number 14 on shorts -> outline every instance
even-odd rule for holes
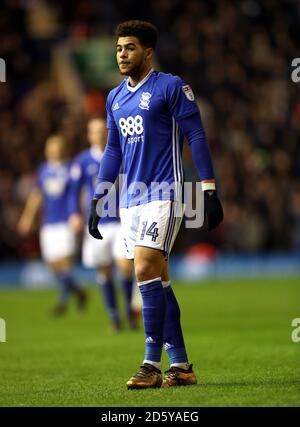
[[[156,242],[157,237],[159,236],[158,232],[158,228],[156,228],[157,222],[153,222],[149,227],[148,230],[147,227],[148,223],[148,221],[144,221],[142,222],[143,226],[141,234],[140,240],[144,240],[145,235],[150,236],[152,237],[152,241],[155,242]],[[146,232],[146,228],[147,230]]]

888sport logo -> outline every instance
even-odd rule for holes
[[[143,142],[144,140],[144,136],[142,135],[144,131],[143,123],[143,119],[141,115],[136,115],[135,117],[131,116],[124,118],[123,117],[119,119],[119,125],[121,133],[122,133],[123,137],[127,138],[127,143],[131,144],[137,142]]]

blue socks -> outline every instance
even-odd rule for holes
[[[117,323],[119,322],[119,317],[117,307],[115,292],[115,289],[113,283],[111,279],[107,280],[101,281],[100,286],[101,290],[108,313],[110,318],[112,322]]]
[[[100,273],[97,278],[97,281],[101,289],[105,305],[108,312],[110,318],[113,323],[119,323],[120,321],[117,305],[117,301],[116,296],[115,287],[112,279],[105,279]],[[125,297],[126,311],[129,318],[132,313],[131,303],[132,289],[133,282],[131,278],[124,278],[124,276],[121,280],[124,293]]]
[[[164,293],[166,300],[166,310],[164,326],[164,346],[170,360],[170,365],[179,364],[188,362],[181,326],[180,319],[180,309],[177,300],[169,282],[164,282]]]
[[[56,277],[60,285],[60,304],[64,305],[67,303],[69,296],[72,292],[76,292],[80,289],[76,281],[73,276],[71,270],[66,270],[62,271],[56,272]]]
[[[131,278],[127,278],[123,277],[121,280],[124,293],[125,297],[126,309],[127,315],[129,318],[132,314],[133,312],[131,305],[132,291],[133,283],[133,279]]]
[[[160,367],[161,355],[162,354],[163,340],[164,323],[166,308],[166,302],[164,292],[162,285],[161,277],[151,280],[138,283],[142,298],[143,304],[142,311],[143,315],[144,327],[146,342],[146,348],[144,360],[144,363],[151,362],[155,367]]]
[[[185,347],[180,320],[180,309],[177,300],[169,282],[162,282],[160,277],[155,279],[138,283],[143,302],[143,316],[146,341],[146,350],[144,359],[144,363],[151,363],[155,366],[160,369],[160,365],[162,349],[163,344],[168,355],[171,367],[175,365],[185,368],[188,364],[188,360]]]

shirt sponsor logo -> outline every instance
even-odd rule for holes
[[[119,124],[120,130],[124,138],[128,136],[133,137],[135,136],[135,138],[129,138],[127,142],[130,143],[136,142],[145,140],[142,134],[144,130],[143,124],[143,120],[142,116],[138,115],[136,116],[130,116],[126,118],[123,118],[123,117],[119,119]]]
[[[151,93],[147,92],[143,92],[141,96],[139,106],[140,108],[145,110],[149,110],[150,104],[150,99],[152,95]]]
[[[65,179],[55,178],[49,178],[44,181],[44,189],[46,193],[50,196],[56,197],[61,195],[65,190],[66,186],[66,181]]]

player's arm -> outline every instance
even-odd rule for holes
[[[69,219],[69,223],[75,232],[81,232],[83,228],[84,224],[81,211],[80,203],[83,184],[83,171],[81,166],[79,162],[75,161],[70,170],[70,177],[69,184],[68,199],[67,201],[68,205]]]
[[[91,204],[91,208],[89,220],[89,233],[94,237],[98,239],[103,239],[98,229],[98,223],[101,215],[103,198],[108,194],[109,190],[114,184],[118,176],[122,161],[122,153],[119,138],[119,133],[117,129],[113,128],[114,129],[108,129],[108,139],[100,165],[93,199]]]
[[[202,189],[204,193],[204,206],[205,222],[210,230],[215,228],[223,221],[223,211],[221,203],[217,196],[215,179],[214,175],[212,159],[199,112],[196,112],[189,116],[179,119],[178,123],[187,140],[192,152],[192,156],[202,184]]]
[[[17,225],[17,229],[19,233],[23,236],[27,235],[30,232],[35,220],[37,214],[42,204],[42,193],[38,188],[34,188],[29,195],[19,221]]]
[[[194,162],[198,171],[204,193],[204,208],[205,222],[209,229],[215,229],[223,219],[223,210],[217,195],[212,161],[201,120],[199,109],[195,101],[193,92],[189,85],[182,81],[179,77],[174,76],[168,79],[165,86],[165,96],[172,114],[179,125],[191,148]]]

